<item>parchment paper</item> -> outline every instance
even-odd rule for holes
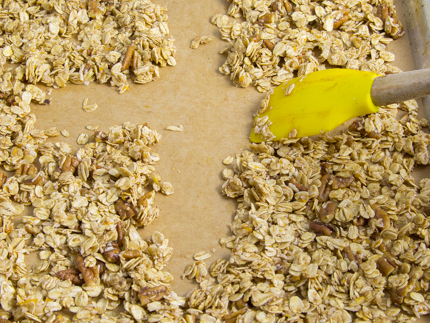
[[[185,257],[202,250],[209,251],[214,247],[216,251],[207,263],[229,255],[229,251],[220,247],[218,240],[229,233],[229,226],[235,210],[235,201],[222,196],[220,192],[223,181],[220,175],[223,168],[222,160],[229,155],[233,155],[248,147],[248,137],[252,121],[252,116],[264,95],[251,87],[244,89],[234,87],[229,79],[217,71],[226,58],[217,53],[229,44],[221,40],[217,27],[210,24],[210,18],[217,13],[226,13],[229,3],[225,0],[153,0],[158,4],[167,6],[170,32],[176,40],[177,52],[177,66],[160,69],[161,79],[145,85],[131,85],[129,91],[120,96],[115,88],[106,85],[94,84],[87,86],[70,85],[52,92],[52,104],[45,106],[32,106],[37,118],[36,128],[43,129],[56,126],[57,130],[68,129],[70,138],[56,138],[69,143],[76,149],[76,137],[82,132],[93,134],[84,127],[88,125],[99,125],[101,130],[128,121],[135,123],[147,123],[162,134],[162,141],[153,149],[160,154],[161,160],[155,166],[163,181],[169,181],[174,185],[175,193],[167,197],[157,194],[155,203],[161,209],[160,217],[141,232],[144,238],[156,231],[164,232],[175,252],[167,269],[174,277],[173,288],[179,295],[185,295],[195,286],[188,281],[179,279],[185,268],[192,260]],[[396,54],[396,65],[406,71],[414,69],[408,39],[406,35],[391,44],[389,49]],[[190,42],[195,36],[214,35],[213,41],[194,50],[190,48]],[[89,103],[96,103],[100,106],[95,112],[87,113],[81,109],[84,98],[89,98]],[[171,132],[163,129],[171,125],[183,125],[184,132]],[[403,17],[399,2],[395,1],[401,21]],[[429,167],[421,170],[420,175],[430,174]],[[430,319],[419,322],[430,322]]]

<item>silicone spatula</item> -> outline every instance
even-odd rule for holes
[[[376,112],[382,106],[417,98],[430,94],[430,69],[417,70],[382,76],[372,72],[343,69],[329,69],[311,73],[307,75],[293,79],[275,88],[269,99],[268,110],[256,116],[250,138],[251,142],[261,142],[265,140],[259,132],[257,124],[261,124],[261,120],[268,120],[269,130],[275,136],[274,141],[287,138],[294,128],[297,132],[297,137],[311,136],[330,131],[352,118]]]

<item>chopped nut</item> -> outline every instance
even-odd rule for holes
[[[79,160],[75,157],[67,156],[64,161],[61,167],[61,173],[68,172],[74,173],[79,164]]]
[[[119,248],[122,248],[123,244],[124,237],[124,233],[121,220],[120,222],[119,220],[116,225],[117,235],[117,243]]]
[[[248,310],[248,308],[247,307],[243,307],[243,308],[232,313],[224,316],[222,317],[222,321],[225,322],[232,322],[232,323],[236,322],[237,317],[241,315],[246,313]]]
[[[331,183],[331,175],[327,174],[326,174],[322,176],[321,181],[321,185],[319,188],[319,192],[318,199],[320,202],[324,202],[328,200],[328,197],[331,190],[330,181]]]
[[[292,178],[288,180],[288,183],[293,185],[300,191],[309,191],[309,188],[303,185],[298,182],[293,178]]]
[[[125,250],[121,255],[127,260],[139,257],[143,256],[140,250]]]
[[[156,301],[163,299],[163,297],[167,295],[167,287],[163,285],[159,285],[161,286],[151,287],[145,287],[141,289],[138,295],[141,302],[141,305],[144,306],[151,302]]]
[[[375,213],[375,217],[379,219],[382,219],[383,223],[383,228],[386,229],[390,227],[391,223],[390,218],[387,212],[380,207],[373,205],[372,208],[373,209]]]
[[[394,289],[390,291],[391,300],[393,303],[398,305],[403,303],[404,297],[406,296],[408,288],[406,287],[405,287],[398,289]]]
[[[118,244],[119,243],[113,242],[109,244],[108,244],[103,253],[103,255],[106,259],[108,261],[112,263],[119,263],[120,261],[120,251]]]
[[[91,267],[92,268],[87,268],[84,263],[84,258],[80,255],[75,256],[75,261],[77,269],[79,270],[86,285],[89,285],[97,279],[99,275],[98,271],[97,266]]]
[[[332,189],[346,188],[350,186],[353,182],[354,181],[354,177],[352,176],[345,178],[337,176],[336,175],[333,179],[332,185]]]
[[[16,169],[15,174],[15,176],[28,175],[34,175],[38,172],[37,171],[36,167],[32,164],[22,164]]]
[[[129,69],[131,61],[132,61],[133,55],[135,51],[135,47],[133,44],[129,46],[127,50],[124,58],[122,63],[121,72],[122,72]]]
[[[394,271],[395,267],[394,267],[389,263],[385,257],[379,257],[376,262],[378,270],[382,273],[382,275],[386,277],[388,276]]]
[[[332,230],[323,223],[311,222],[309,224],[309,228],[314,232],[322,234],[326,236],[331,236],[332,234]]]
[[[321,208],[319,212],[319,219],[324,222],[327,223],[331,221],[334,217],[337,206],[335,203],[331,202],[327,202],[326,206]]]
[[[128,203],[124,203],[124,201],[120,199],[117,202],[115,205],[115,209],[116,211],[119,215],[122,221],[123,220],[124,220],[132,218],[136,213],[133,206],[128,205]]]
[[[78,269],[74,268],[70,269],[68,269],[57,272],[57,277],[62,280],[70,280],[73,284],[77,285],[81,285],[85,282],[84,281],[83,279],[79,277],[80,272]]]

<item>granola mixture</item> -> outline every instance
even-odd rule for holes
[[[147,83],[159,77],[159,67],[176,65],[174,40],[169,34],[167,9],[153,3],[149,0],[118,1],[114,0],[69,0],[41,1],[5,0],[0,2],[0,29],[2,33],[0,37],[0,74],[3,75],[8,69],[6,63],[14,63],[13,75],[17,81],[35,84],[39,82],[55,88],[65,87],[67,83],[84,84],[94,81],[101,83],[109,83],[122,93],[129,88],[128,75],[137,83]],[[2,91],[8,92],[12,89],[2,87]]]
[[[163,270],[173,251],[164,235],[157,231],[144,241],[136,228],[148,226],[160,213],[153,201],[157,192],[169,195],[174,192],[172,184],[162,181],[153,166],[160,158],[150,147],[160,141],[160,135],[148,126],[126,123],[103,132],[96,126],[86,126],[93,134],[82,133],[76,141],[83,146],[74,154],[68,144],[46,140],[59,135],[56,129],[40,130],[35,128],[36,116],[31,112],[30,101],[47,104],[46,94],[32,83],[41,82],[58,88],[69,82],[109,81],[123,92],[127,87],[126,73],[131,67],[137,81],[147,82],[158,73],[157,65],[174,65],[174,48],[169,37],[164,10],[148,1],[109,2],[45,1],[5,1],[2,5],[0,22],[4,31],[0,65],[0,162],[6,172],[0,172],[0,322],[96,323],[167,322],[205,323],[232,322],[401,322],[411,322],[430,311],[430,253],[429,247],[430,203],[430,179],[416,183],[411,174],[415,165],[428,165],[430,136],[422,131],[429,123],[418,118],[416,101],[382,107],[378,113],[356,120],[341,134],[299,139],[292,136],[279,142],[252,144],[249,150],[225,159],[223,194],[238,200],[237,210],[231,226],[232,235],[221,240],[222,245],[231,249],[230,259],[217,259],[208,269],[205,261],[212,255],[204,251],[195,254],[183,277],[196,280],[200,285],[185,298],[179,296],[169,287],[173,277]],[[266,90],[298,73],[304,74],[323,67],[324,59],[331,64],[354,68],[377,70],[381,73],[398,72],[389,62],[395,58],[386,50],[386,43],[403,33],[390,1],[236,0],[228,11],[233,17],[246,16],[247,22],[229,25],[224,15],[214,18],[234,44],[228,55],[233,78],[242,86],[253,83],[261,90]],[[90,112],[98,107],[85,101],[82,108]],[[37,36],[51,32],[53,44]],[[5,66],[6,61],[20,64],[11,72]],[[77,46],[65,35],[76,35],[81,44]],[[315,48],[321,49],[321,61],[311,54]],[[136,39],[129,38],[132,25]],[[277,38],[288,32],[290,38]],[[137,18],[144,10],[143,21]],[[110,44],[114,50],[103,50]],[[280,52],[273,57],[276,46]],[[31,256],[38,259],[29,264]],[[250,56],[245,55],[250,44]],[[167,56],[164,45],[171,51]]]
[[[327,134],[316,138],[287,138],[277,142],[251,144],[250,149],[236,155],[235,163],[221,173],[226,180],[222,189],[224,195],[238,200],[237,209],[231,227],[232,235],[221,240],[222,245],[231,249],[230,259],[214,261],[207,274],[201,261],[196,261],[185,270],[184,277],[200,280],[200,288],[193,291],[187,301],[188,322],[354,322],[410,322],[430,312],[430,246],[429,236],[430,214],[430,179],[423,179],[417,184],[411,174],[415,165],[428,165],[430,161],[430,135],[422,131],[429,121],[417,119],[418,106],[414,100],[405,103],[381,108],[379,113],[356,119],[344,133],[336,135]],[[400,121],[395,118],[398,112],[406,113]]]
[[[387,51],[387,45],[404,34],[402,26],[396,15],[392,0],[333,0],[329,1],[313,0],[228,0],[231,4],[228,9],[228,15],[218,14],[212,18],[212,23],[219,28],[222,39],[229,42],[230,46],[221,52],[227,55],[226,61],[219,69],[222,74],[229,75],[234,84],[241,87],[254,86],[261,92],[265,92],[287,80],[326,68],[326,65],[351,69],[375,71],[381,74],[399,72],[398,68],[390,64],[395,58],[393,53]]]
[[[157,191],[169,195],[173,193],[173,186],[167,182],[162,182],[153,165],[160,159],[149,147],[159,142],[161,136],[147,125],[136,125],[128,123],[110,128],[108,132],[96,131],[91,138],[86,134],[79,135],[78,141],[83,147],[73,154],[70,145],[61,142],[53,143],[46,140],[49,136],[59,136],[54,128],[46,131],[34,129],[35,115],[23,110],[21,104],[30,95],[25,91],[10,105],[5,98],[0,101],[1,162],[7,173],[0,172],[0,306],[0,322],[118,322],[122,323],[139,321],[148,316],[148,312],[154,312],[151,316],[158,321],[173,322],[180,320],[185,301],[172,291],[169,284],[173,278],[169,273],[162,270],[171,256],[173,251],[164,235],[156,231],[145,242],[138,233],[137,228],[147,226],[160,214],[153,202]]]

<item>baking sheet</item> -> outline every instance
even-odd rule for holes
[[[169,27],[177,48],[177,66],[160,69],[161,79],[145,85],[131,84],[129,91],[120,96],[115,88],[106,85],[92,84],[88,86],[69,85],[65,88],[52,91],[52,104],[44,106],[32,106],[37,118],[36,127],[40,129],[55,127],[59,130],[66,129],[70,134],[69,138],[58,137],[77,149],[76,138],[82,132],[93,134],[84,127],[88,125],[99,125],[101,130],[106,130],[111,126],[128,121],[135,123],[147,123],[162,134],[161,142],[153,148],[162,158],[155,166],[163,181],[169,181],[174,185],[175,193],[168,197],[157,194],[155,203],[161,210],[160,217],[141,232],[145,238],[157,231],[164,233],[175,251],[167,269],[174,277],[173,288],[179,295],[185,295],[196,285],[189,281],[179,279],[185,268],[192,260],[188,258],[198,251],[217,249],[208,263],[221,257],[226,258],[229,254],[228,250],[222,249],[218,242],[220,238],[229,235],[228,226],[232,219],[235,209],[235,201],[220,195],[222,181],[220,174],[223,168],[222,161],[226,156],[238,153],[249,146],[248,135],[251,127],[252,117],[264,95],[251,87],[244,89],[234,87],[229,79],[217,71],[226,58],[217,53],[229,44],[220,39],[218,29],[210,23],[210,18],[217,13],[226,13],[229,3],[225,0],[154,0],[154,2],[168,7]],[[391,44],[389,49],[396,54],[395,65],[406,71],[414,69],[408,36],[406,35]],[[214,35],[213,41],[194,50],[190,49],[190,42],[195,36]],[[84,98],[89,98],[89,103],[97,103],[100,108],[89,114],[81,109]],[[183,125],[184,132],[171,132],[163,129],[171,125]],[[404,21],[399,1],[395,1],[400,21]],[[420,170],[420,177],[430,173],[427,167]],[[429,318],[418,322],[430,322]]]

